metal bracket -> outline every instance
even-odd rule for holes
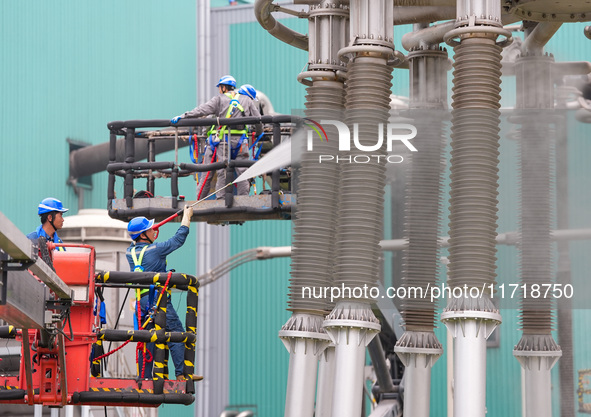
[[[4,259],[0,261],[0,305],[5,305],[7,301],[7,283],[8,271],[19,271],[28,269],[31,265],[35,263],[35,260],[22,260]]]

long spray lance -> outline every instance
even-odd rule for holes
[[[291,162],[291,147],[290,140],[286,140],[274,148],[239,176],[232,182],[211,193],[205,197],[194,202],[188,207],[193,207],[220,191],[238,182],[244,181],[262,174],[272,171],[281,167],[289,165]],[[182,214],[184,210],[184,208],[174,214],[153,226],[153,228],[158,234],[158,229],[163,225],[169,222]]]
[[[184,208],[170,216],[158,223],[153,226],[152,229],[157,232],[160,227],[174,219],[182,214],[184,210]],[[193,207],[200,203],[201,202],[207,199],[218,192],[223,190],[229,186],[233,185],[235,183],[233,182],[228,184],[227,184],[223,187],[215,191],[214,191],[205,197],[201,199],[196,201],[188,206],[189,207]]]

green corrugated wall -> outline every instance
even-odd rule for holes
[[[289,356],[277,334],[291,313],[286,311],[290,258],[286,258],[247,264],[231,272],[230,351],[230,405],[257,404],[257,417],[283,416]],[[295,79],[307,61],[307,52],[296,49],[281,42],[269,35],[257,22],[232,25],[230,32],[231,41],[230,70],[240,83],[250,83],[268,96],[277,112],[289,115],[293,109],[302,109],[305,101],[305,88]],[[239,226],[231,226],[231,254],[259,246],[287,246],[291,244],[291,221],[255,221]],[[281,22],[303,33],[307,33],[307,21],[290,19]]]
[[[105,125],[110,121],[119,120],[167,118],[195,106],[195,2],[191,0],[178,1],[174,7],[155,0],[122,2],[111,0],[98,3],[60,0],[48,1],[0,2],[0,89],[2,93],[0,169],[0,210],[24,232],[32,231],[38,224],[36,206],[43,197],[52,196],[61,199],[70,210],[69,214],[76,214],[78,203],[72,188],[67,186],[69,153],[66,137],[95,144],[108,141],[110,135]],[[84,192],[85,208],[106,208],[107,174],[94,174],[93,190]],[[193,260],[182,262],[183,256],[172,254],[169,262],[194,273],[195,266]],[[164,195],[170,195],[169,185],[156,181],[157,191]],[[180,192],[193,195],[194,184],[185,183]],[[194,253],[194,242],[190,239],[186,253]],[[122,182],[118,181],[117,192],[122,194]],[[164,238],[175,230],[163,230]],[[145,183],[137,181],[136,188],[141,189]],[[158,158],[173,159],[170,154]]]
[[[41,1],[0,1],[0,89],[2,100],[0,104],[0,210],[24,232],[29,232],[39,225],[35,207],[43,197],[52,196],[61,199],[72,215],[77,213],[77,199],[71,187],[67,186],[69,153],[66,137],[95,144],[109,141],[107,122],[116,120],[168,118],[195,106],[196,74],[195,0],[180,0],[173,3],[150,0],[84,2],[73,0]],[[94,174],[93,189],[85,192],[85,208],[107,208],[107,174]],[[195,274],[195,239],[190,236],[185,247],[169,257],[171,267]],[[193,407],[166,406],[159,415],[193,416]],[[181,187],[181,194],[194,195],[194,182]],[[170,195],[169,187],[156,182],[157,191],[163,195]],[[176,229],[175,225],[162,230],[162,238],[168,238]],[[144,181],[135,185],[139,190],[144,186]],[[122,183],[118,184],[118,193],[122,194]],[[159,158],[172,160],[171,154]]]

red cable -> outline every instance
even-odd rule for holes
[[[127,340],[120,346],[114,349],[109,352],[102,355],[98,357],[93,359],[93,363],[95,361],[97,361],[109,356],[110,355],[121,349],[131,341],[129,340]]]
[[[198,201],[201,197],[201,194],[204,186],[208,179],[211,172],[212,171],[208,171],[206,176],[202,184],[198,194],[197,199]],[[217,151],[217,146],[216,146],[213,153],[210,163],[212,163],[214,162]]]

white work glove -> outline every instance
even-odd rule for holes
[[[181,224],[187,227],[190,227],[191,219],[191,218],[193,214],[193,207],[186,205],[188,206],[185,206],[182,220]]]

